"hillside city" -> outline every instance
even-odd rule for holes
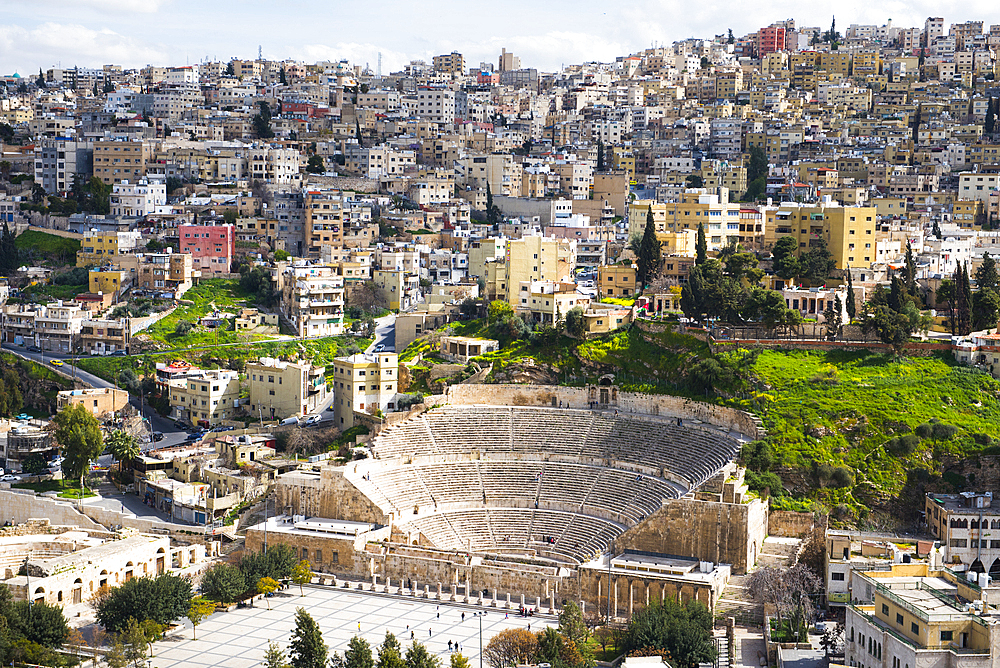
[[[982,668],[1000,660],[1000,445],[1000,87],[997,83],[1000,25],[928,17],[922,26],[773,23],[741,37],[731,30],[545,72],[503,47],[494,62],[470,63],[457,50],[389,72],[350,61],[242,60],[42,68],[0,76],[0,664],[15,666],[387,668],[645,668],[821,666]]]

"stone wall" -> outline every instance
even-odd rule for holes
[[[727,429],[734,429],[754,440],[762,435],[762,428],[757,417],[746,412],[670,395],[657,395],[619,391],[613,387],[608,387],[612,391],[610,407],[626,412],[659,416],[673,416],[690,419],[695,419]],[[492,384],[461,384],[449,386],[447,393],[448,402],[457,405],[484,404],[526,406],[560,406],[571,408],[587,408],[595,398],[591,388],[538,385]]]
[[[797,537],[803,537],[809,534],[816,525],[815,516],[811,513],[788,511],[771,511],[768,521],[768,534],[774,536]]]
[[[344,468],[324,467],[318,476],[297,475],[293,477],[284,476],[279,478],[275,488],[277,510],[285,514],[341,519],[385,525],[389,525],[389,517],[344,476]]]
[[[616,552],[627,549],[674,555],[731,565],[734,573],[741,574],[755,563],[767,530],[768,503],[757,499],[748,503],[736,504],[684,498],[665,500],[661,509],[616,539],[614,544]]]
[[[610,605],[615,617],[628,617],[653,602],[671,599],[686,603],[691,600],[698,600],[712,611],[724,585],[723,581],[712,583],[703,581],[668,578],[632,573],[627,574],[611,572],[609,585],[609,573],[605,570],[594,568],[581,568],[577,600],[585,601],[587,609],[604,616],[608,608],[610,591]]]

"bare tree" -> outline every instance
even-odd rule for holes
[[[747,585],[747,592],[752,599],[759,604],[773,608],[780,630],[783,617],[790,619],[793,630],[811,620],[814,610],[808,597],[820,590],[820,581],[810,569],[801,563],[790,568],[783,569],[767,566],[758,569],[750,575]]]

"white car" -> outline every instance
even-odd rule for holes
[[[21,477],[16,475],[11,474],[8,474],[0,476],[0,482],[16,482],[21,480]]]
[[[312,414],[306,416],[300,420],[301,424],[309,425],[317,423],[322,420],[322,416],[319,414]]]

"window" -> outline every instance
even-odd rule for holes
[[[914,634],[919,634],[919,626],[916,622],[912,622],[914,623],[911,623],[911,632]]]
[[[950,642],[953,637],[953,631],[949,630],[942,630],[940,633],[940,640],[943,642]]]
[[[845,579],[845,574],[841,572],[836,572],[832,573],[831,578],[834,581],[844,581]]]
[[[903,615],[897,612],[896,617],[896,623],[901,626],[903,625],[904,621]]]
[[[889,606],[886,604],[882,604],[882,614],[887,616],[889,613]]]

